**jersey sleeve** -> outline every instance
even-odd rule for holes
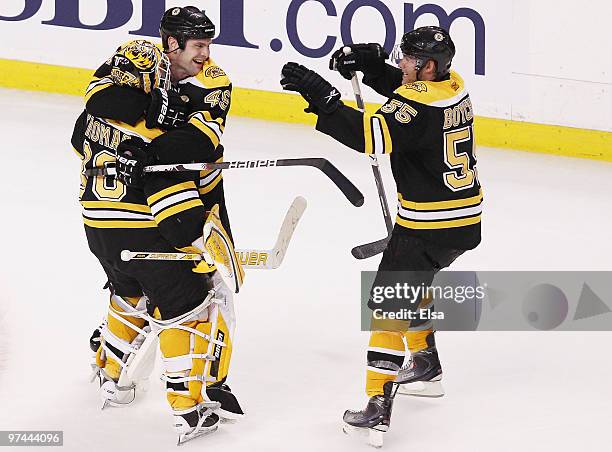
[[[200,198],[196,182],[187,175],[180,177],[172,177],[162,174],[152,174],[147,180],[144,189],[147,203],[161,234],[177,249],[188,247],[198,238],[202,236],[205,213],[205,208]]]
[[[402,83],[402,71],[400,68],[385,64],[385,69],[383,73],[374,77],[364,74],[363,83],[373,89],[378,93],[386,97],[391,97],[396,89],[400,87]]]
[[[110,78],[110,65],[105,63],[97,69],[85,92],[86,111],[94,116],[103,118],[112,119],[129,124],[133,126],[140,120],[150,103],[150,96],[138,89],[134,88],[116,85]]]
[[[85,132],[86,126],[86,120],[87,114],[84,110],[79,116],[75,122],[75,124],[71,138],[71,145],[74,152],[82,159],[84,158],[83,141],[82,137],[83,137]]]
[[[425,111],[419,104],[394,93],[374,114],[367,112],[363,113],[352,108],[344,105],[330,115],[319,114],[316,126],[317,130],[326,134],[357,151],[368,154],[390,154],[393,150],[406,149],[405,143],[418,139],[422,121]]]

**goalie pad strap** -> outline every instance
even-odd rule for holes
[[[120,351],[125,354],[135,353],[138,349],[138,347],[134,347],[128,342],[116,336],[110,331],[105,324],[101,331],[101,335],[103,338],[105,343],[112,345],[116,349]]]
[[[177,377],[166,375],[161,375],[161,379],[169,383],[182,383],[192,381],[197,381],[205,383],[206,382],[216,382],[217,380],[215,377],[198,376]],[[166,392],[178,392],[173,389],[168,388]]]
[[[124,318],[122,316],[130,315],[121,311],[117,311],[111,306],[109,306],[108,314],[115,319],[129,328],[145,336],[147,335],[147,332],[128,321]],[[133,316],[137,317],[141,318],[141,316]]]
[[[167,372],[171,372],[190,371],[192,367],[192,359],[201,359],[213,361],[216,359],[213,355],[205,354],[189,354],[168,358],[163,357],[164,368]]]

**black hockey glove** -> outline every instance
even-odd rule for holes
[[[298,92],[308,101],[310,105],[305,111],[312,112],[316,114],[320,111],[327,114],[332,113],[342,104],[340,100],[340,92],[327,81],[315,72],[299,64],[293,62],[289,62],[284,65],[282,69],[282,78],[280,83],[285,90]]]
[[[140,188],[144,186],[145,175],[143,171],[144,167],[152,163],[152,159],[146,151],[147,144],[140,138],[134,137],[120,143],[117,149],[116,164],[117,179],[129,187]]]
[[[384,71],[385,60],[389,57],[388,53],[377,43],[370,43],[366,44],[355,44],[341,47],[332,54],[329,64],[330,70],[336,70],[346,79],[352,79],[352,72],[359,71],[363,72],[365,75],[374,76],[382,75]],[[346,54],[344,49],[349,47],[350,53]]]
[[[156,88],[151,93],[151,102],[146,113],[146,128],[162,128],[168,130],[184,125],[187,120],[188,105],[181,95],[174,91],[168,91],[161,88]]]

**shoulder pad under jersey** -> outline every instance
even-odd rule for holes
[[[179,82],[179,84],[186,83],[191,83],[197,86],[209,89],[219,88],[229,86],[231,82],[229,78],[225,72],[209,58],[206,62],[202,70],[196,76],[188,78]]]
[[[406,99],[425,105],[437,107],[442,107],[454,104],[467,94],[464,85],[463,79],[455,72],[451,71],[449,79],[440,82],[426,81],[419,81],[403,85],[395,90],[396,94]]]

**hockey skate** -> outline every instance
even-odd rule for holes
[[[132,384],[123,386],[116,382],[105,373],[103,369],[98,369],[98,374],[100,382],[100,394],[103,404],[101,408],[103,410],[109,406],[120,407],[128,405],[134,401],[136,396],[136,385],[132,383]]]
[[[399,386],[398,393],[405,395],[409,395],[423,397],[441,397],[445,394],[441,383],[442,371],[436,347],[434,346],[418,352],[413,353],[407,364],[400,369],[395,381]]]
[[[347,410],[344,414],[343,418],[344,424],[343,429],[344,433],[349,434],[368,435],[368,444],[374,447],[379,448],[383,446],[383,434],[389,430],[393,401],[397,389],[397,385],[391,381],[384,384],[384,394],[371,397],[365,409],[358,411]]]
[[[237,399],[227,384],[222,384],[218,386],[217,385],[209,386],[206,390],[207,397],[213,402],[217,402],[220,404],[219,408],[214,411],[220,418],[220,423],[232,423],[243,417],[244,413]]]
[[[220,420],[218,415],[212,412],[220,407],[220,403],[216,402],[206,402],[186,410],[174,412],[174,428],[179,435],[177,445],[181,445],[198,437],[212,433],[217,430]]]

